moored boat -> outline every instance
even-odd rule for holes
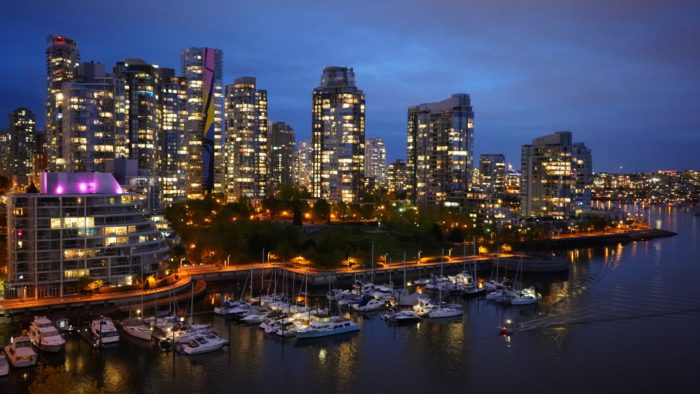
[[[35,365],[37,361],[37,354],[33,349],[31,341],[28,336],[24,335],[12,338],[11,339],[11,343],[4,348],[5,353],[9,362],[16,368],[30,367]]]
[[[5,352],[0,352],[0,377],[5,376],[9,374],[9,365],[7,361],[7,359],[4,353]]]
[[[360,329],[358,325],[354,321],[337,316],[337,317],[332,318],[328,321],[314,321],[307,327],[296,330],[296,335],[297,339],[305,339],[316,338],[335,335],[359,331]]]
[[[183,344],[179,344],[177,349],[181,354],[192,355],[215,351],[221,349],[223,346],[228,344],[227,340],[221,338],[213,332],[209,332],[204,334],[198,335],[193,338],[188,342]]]
[[[33,345],[41,351],[52,352],[59,352],[64,349],[65,339],[60,334],[58,330],[51,320],[44,316],[36,316],[30,325],[28,332],[28,335]]]
[[[95,340],[97,345],[105,345],[118,343],[120,339],[118,332],[111,318],[103,316],[101,316],[97,319],[92,320],[90,327],[90,333]]]

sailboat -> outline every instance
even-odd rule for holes
[[[431,318],[448,318],[460,316],[463,314],[463,310],[461,306],[462,305],[452,304],[445,306],[442,305],[442,291],[440,290],[438,309],[432,311],[427,315]]]
[[[522,305],[530,305],[538,303],[541,298],[541,295],[535,291],[534,287],[525,288],[515,292],[514,296],[510,300],[511,305],[519,306]],[[522,287],[522,258],[521,258],[516,275],[516,282],[518,273],[520,271],[520,282]]]

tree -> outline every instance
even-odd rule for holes
[[[302,216],[301,205],[300,201],[295,199],[292,203],[293,211],[293,219],[292,224],[295,226],[302,226]]]
[[[330,223],[330,213],[331,207],[327,200],[321,198],[316,201],[313,207],[313,215],[323,221]]]

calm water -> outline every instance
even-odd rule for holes
[[[524,281],[535,283],[545,296],[538,307],[502,307],[479,300],[464,300],[465,314],[462,319],[440,322],[425,321],[415,326],[391,327],[377,317],[356,317],[363,331],[354,335],[303,344],[266,336],[257,328],[228,323],[210,314],[197,316],[197,320],[211,322],[222,336],[230,338],[231,347],[215,353],[188,358],[159,352],[126,337],[119,348],[97,351],[76,337],[68,340],[65,355],[47,361],[64,364],[79,385],[94,380],[108,392],[123,393],[274,392],[476,392],[550,393],[631,392],[700,392],[700,337],[700,220],[682,210],[656,209],[645,214],[652,225],[680,233],[675,237],[637,243],[570,251],[575,263],[568,277],[526,276]],[[0,378],[0,393],[25,393],[33,371],[12,371],[10,377]],[[517,332],[509,339],[499,336],[497,326],[508,317],[524,323],[529,329]],[[18,325],[0,325],[0,342],[5,343]],[[211,308],[212,296],[199,302],[198,309]]]

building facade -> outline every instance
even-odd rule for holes
[[[473,172],[474,117],[469,94],[455,94],[449,98],[439,102],[422,104],[408,108],[407,166],[409,181],[409,196],[416,205],[441,205],[462,199],[471,188]]]
[[[191,47],[181,53],[182,67],[182,75],[186,84],[187,106],[187,115],[185,123],[189,161],[188,166],[188,184],[187,193],[189,198],[200,198],[210,192],[224,192],[224,150],[223,127],[223,103],[224,94],[222,81],[223,65],[223,53],[220,49]]]
[[[187,104],[186,83],[184,79],[175,75],[175,70],[168,68],[159,68],[160,79],[159,114],[160,118],[159,123],[160,135],[158,141],[159,146],[158,153],[158,173],[162,203],[166,205],[186,199],[188,187],[188,170],[189,164],[187,138],[185,130],[185,121],[187,117]]]
[[[65,162],[62,156],[63,139],[62,124],[62,111],[64,107],[63,84],[74,80],[77,76],[77,69],[80,62],[80,56],[76,41],[66,37],[58,35],[59,36],[49,36],[46,51],[47,82],[46,115],[46,151],[48,155],[49,168],[55,171],[65,169]]]
[[[229,199],[235,200],[241,197],[252,198],[263,198],[267,190],[268,170],[268,137],[267,104],[267,91],[258,89],[255,77],[242,77],[236,79],[233,84],[227,85],[225,90],[226,148],[226,192]]]
[[[481,154],[479,160],[480,189],[489,194],[499,194],[505,192],[506,174],[506,165],[505,156],[502,154]]]
[[[114,79],[123,91],[123,96],[125,108],[125,130],[126,136],[125,145],[127,158],[137,160],[139,170],[145,175],[156,175],[158,168],[158,154],[160,127],[159,101],[160,91],[160,76],[157,66],[151,65],[140,59],[128,59],[118,62],[114,68]]]
[[[591,151],[582,143],[572,143],[572,133],[568,131],[562,131],[537,138],[530,144],[522,146],[522,156],[521,169],[522,175],[520,196],[521,200],[522,217],[551,217],[557,219],[568,219],[590,209],[590,194],[592,179],[592,160]]]
[[[167,266],[168,246],[155,227],[142,213],[139,200],[135,196],[123,192],[118,182],[109,173],[43,173],[40,193],[11,194],[7,196],[8,253],[8,278],[5,284],[5,298],[27,298],[60,297],[76,294],[80,291],[79,279],[85,277],[113,285],[127,285],[141,283],[148,276],[161,274]]]
[[[313,143],[309,140],[300,140],[299,147],[296,153],[296,182],[297,186],[304,188],[309,191],[312,191],[313,164]]]
[[[359,201],[364,187],[365,121],[365,95],[356,85],[353,68],[339,67],[326,67],[323,72],[320,84],[313,92],[312,115],[312,143],[313,147],[312,192],[313,197],[349,203]]]
[[[365,145],[365,177],[367,190],[373,190],[387,187],[386,172],[386,148],[383,140],[380,136],[373,138],[367,138]]]
[[[408,187],[407,182],[408,184],[407,166],[405,161],[398,159],[388,165],[387,174],[388,191],[393,194],[395,198],[404,198]]]
[[[32,172],[33,155],[36,150],[36,123],[34,115],[28,108],[19,108],[9,113],[9,132],[10,138],[8,164],[8,175],[17,178],[23,184],[28,184],[28,180]]]
[[[269,162],[268,187],[270,194],[271,194],[283,187],[293,186],[295,182],[296,154],[295,145],[296,147],[294,129],[288,124],[284,122],[269,122],[268,128],[269,132],[268,144]]]
[[[126,136],[124,119],[125,111],[120,105],[124,104],[120,98],[123,94],[118,91],[113,76],[106,74],[104,65],[92,62],[81,64],[78,71],[79,76],[77,81],[63,83],[62,96],[62,145],[60,151],[60,157],[65,171],[104,171],[104,161],[120,156],[119,152],[125,153]]]

